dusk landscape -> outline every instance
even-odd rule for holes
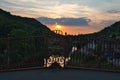
[[[73,79],[80,80],[120,80],[120,22],[120,0],[0,0],[0,80],[40,80],[75,80]]]

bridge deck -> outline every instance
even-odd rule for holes
[[[5,72],[1,72],[0,75],[0,80],[120,80],[120,73],[105,72],[91,71],[83,70],[67,69],[37,69],[35,70],[27,70],[21,71]]]

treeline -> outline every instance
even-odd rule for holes
[[[0,35],[1,37],[5,37],[9,35],[12,36],[26,36],[39,35],[39,36],[43,34],[41,33],[49,33],[52,32],[48,29],[50,28],[48,28],[44,25],[39,22],[33,18],[29,18],[23,17],[12,15],[8,12],[4,11],[1,9],[0,10]]]
[[[12,65],[16,64],[20,65],[34,64],[43,64],[44,56],[48,55],[46,54],[46,50],[47,51],[45,39],[47,34],[51,34],[54,32],[52,32],[44,25],[39,22],[33,18],[29,18],[23,17],[12,15],[8,12],[4,11],[5,10],[0,9],[0,66],[3,65]]]
[[[86,36],[91,37],[105,38],[118,39],[120,39],[120,21],[116,22],[110,26],[106,27],[102,30],[98,32],[91,34],[86,35]]]

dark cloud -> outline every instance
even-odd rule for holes
[[[44,17],[39,17],[41,18],[37,18],[37,20],[45,24],[55,24],[57,21],[58,24],[70,26],[87,26],[88,24],[91,20],[87,18],[84,17],[80,18],[54,18],[56,19]]]
[[[120,10],[109,10],[106,12],[111,13],[120,13]]]

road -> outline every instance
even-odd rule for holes
[[[33,70],[28,70],[20,71],[4,72],[0,72],[0,80],[120,80],[120,73],[104,72],[93,71],[85,70],[68,69],[67,69],[37,69]]]

